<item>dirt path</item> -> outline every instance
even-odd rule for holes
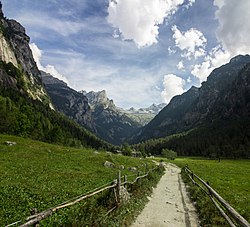
[[[160,226],[169,227],[181,227],[188,226],[193,227],[198,226],[197,217],[194,207],[190,201],[187,195],[185,186],[181,178],[180,174],[181,170],[176,165],[168,164],[166,168],[166,172],[161,179],[157,186],[154,190],[150,200],[142,212],[137,218],[136,222],[130,227],[162,227]]]

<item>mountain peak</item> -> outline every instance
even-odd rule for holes
[[[60,79],[54,77],[50,74],[43,71],[40,71],[41,73],[42,82],[45,84],[61,84],[63,86],[67,86],[67,83],[63,82],[65,81],[59,80]]]
[[[243,60],[248,59],[249,60],[250,59],[250,55],[246,54],[247,55],[238,55],[234,57],[230,60],[230,63],[236,63]]]
[[[114,102],[107,97],[107,93],[106,90],[102,90],[97,92],[93,91],[88,92],[88,94],[85,90],[85,95],[87,96],[89,103],[92,107],[93,108],[94,108],[101,105],[105,108],[110,107],[114,107]]]

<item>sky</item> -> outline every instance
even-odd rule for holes
[[[250,54],[250,22],[249,18],[250,0],[112,0],[10,0],[2,0],[4,14],[8,18],[17,20],[26,28],[26,32],[31,38],[30,45],[35,60],[39,68],[66,82],[71,87],[76,90],[97,91],[106,90],[109,98],[114,100],[117,106],[125,108],[136,107],[134,108],[147,107],[154,103],[169,103],[172,97],[183,93],[193,86],[199,87],[205,81],[212,70],[228,62],[233,57],[239,54]]]

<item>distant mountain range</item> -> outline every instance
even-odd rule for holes
[[[150,122],[150,121],[167,105],[163,103],[161,104],[153,104],[149,107],[145,108],[141,108],[137,109],[133,108],[133,107],[129,109],[124,109],[120,108],[120,111],[124,113],[129,116],[129,117],[137,122],[141,125],[144,126]]]
[[[147,108],[136,109],[132,108],[125,110],[116,106],[113,101],[108,98],[105,90],[97,92],[76,91],[63,82],[44,72],[39,71],[32,55],[29,45],[30,38],[26,35],[24,27],[14,20],[6,19],[3,14],[0,1],[0,133],[7,133],[28,136],[35,139],[72,146],[89,146],[97,148],[103,147],[110,150],[117,149],[109,143],[119,145],[126,142],[137,143],[134,147],[145,152],[160,154],[163,148],[173,149],[182,155],[198,155],[209,156],[213,154],[231,157],[249,157],[250,137],[250,55],[240,55],[231,59],[229,63],[214,70],[200,88],[193,87],[183,94],[174,97],[167,106],[163,104],[158,105],[154,104]]]
[[[142,126],[141,122],[145,122],[145,115],[149,122],[159,111],[160,106],[153,105],[149,108],[137,110],[131,109],[127,111],[115,106],[114,102],[108,98],[105,90],[97,92],[92,91],[90,92],[82,91],[78,92],[67,86],[66,83],[44,72],[41,72],[42,80],[48,93],[51,98],[53,104],[58,111],[75,120],[76,122],[90,130],[98,136],[107,141],[113,144],[121,144],[125,142],[127,138],[131,136]]]

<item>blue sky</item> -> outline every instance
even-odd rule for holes
[[[97,91],[106,90],[109,96],[118,106],[126,108],[133,107],[146,107],[154,103],[169,102],[173,96],[183,93],[193,85],[198,86],[204,81],[213,69],[228,62],[230,58],[238,54],[246,54],[250,52],[250,41],[247,37],[250,33],[250,25],[248,13],[250,9],[250,1],[238,0],[150,0],[75,0],[68,1],[62,0],[2,0],[4,13],[9,18],[13,18],[20,22],[26,29],[27,34],[31,37],[31,46],[35,60],[40,68],[67,82],[69,86],[77,90]]]

